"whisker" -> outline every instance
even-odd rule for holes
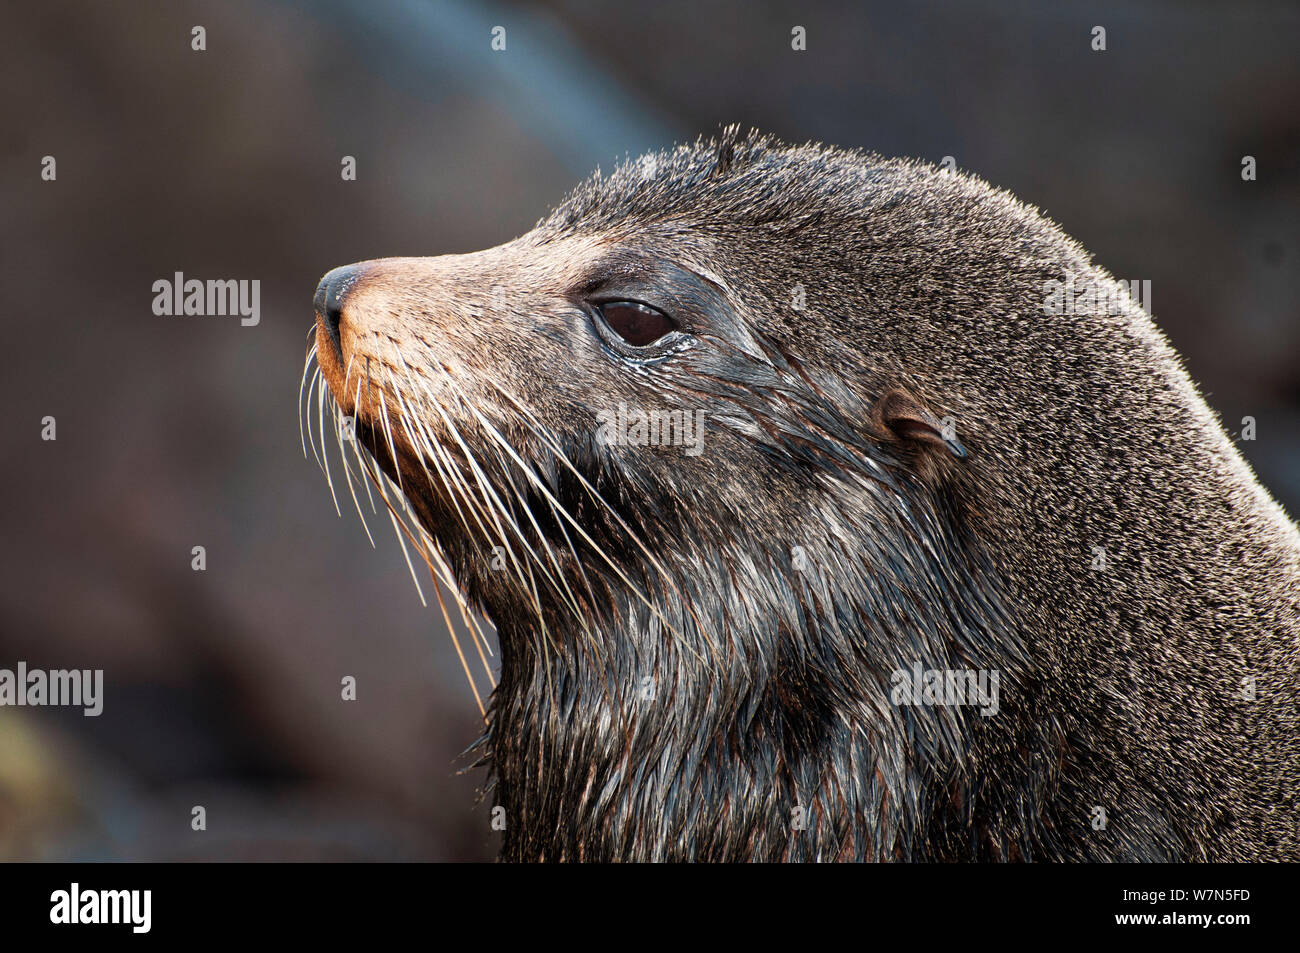
[[[403,491],[400,464],[398,460],[389,422],[389,415],[383,389],[379,389],[380,412],[379,419],[388,447],[398,488]]]
[[[339,507],[328,463],[328,450],[324,436],[325,428],[324,419],[325,397],[326,387],[318,388],[317,408],[319,429],[318,436],[322,452],[321,457],[322,467],[325,473],[337,515],[341,516],[341,511]]]
[[[304,421],[303,408],[304,390],[307,389],[308,371],[312,366],[316,353],[317,344],[313,338],[306,353],[300,385],[298,400],[298,414],[299,426],[304,458],[307,454],[306,439],[303,425]],[[310,398],[310,390],[307,390],[308,401]],[[308,421],[311,415],[308,414]]]
[[[335,430],[347,486],[357,512],[372,548],[376,548],[374,540],[354,489],[351,466],[348,461],[346,448],[342,432],[344,418],[336,404],[335,409]],[[352,434],[350,441],[355,453],[356,443],[356,419],[354,410]],[[357,397],[359,400],[360,382],[358,382]],[[359,406],[355,399],[354,408]]]

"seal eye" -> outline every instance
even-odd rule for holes
[[[595,305],[597,310],[607,326],[627,344],[633,347],[646,347],[658,341],[678,329],[677,324],[666,314],[645,304],[631,301],[614,301]]]

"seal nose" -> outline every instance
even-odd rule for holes
[[[314,305],[318,321],[322,324],[329,335],[338,356],[342,360],[340,328],[346,295],[353,286],[359,276],[357,269],[350,265],[333,269],[322,278],[315,292]]]

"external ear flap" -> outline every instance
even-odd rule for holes
[[[917,441],[945,448],[958,458],[966,457],[966,450],[956,438],[952,429],[903,390],[894,388],[888,391],[873,406],[873,415],[880,427],[904,441]]]

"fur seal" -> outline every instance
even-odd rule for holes
[[[504,860],[1300,860],[1300,533],[1243,461],[1154,322],[1078,244],[1035,209],[973,177],[861,152],[781,142],[734,129],[594,175],[525,236],[481,253],[365,261],[329,272],[316,293],[315,359],[340,413],[350,418],[372,474],[398,485],[418,524],[416,545],[496,627],[502,655],[482,750],[504,820]],[[1115,306],[1053,309],[1046,300],[1059,284],[1092,289]]]

